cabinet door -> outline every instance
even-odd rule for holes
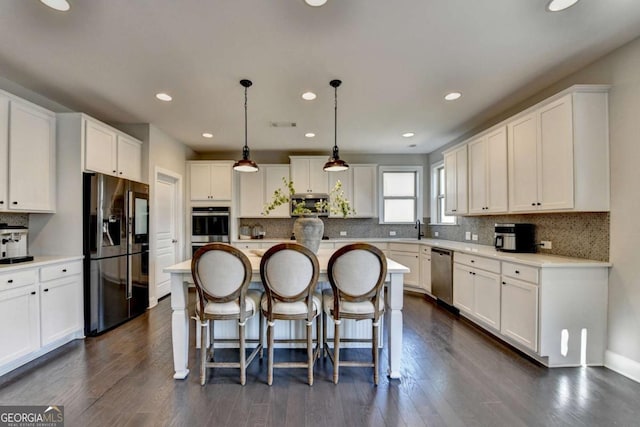
[[[323,170],[324,165],[328,159],[322,158],[317,159],[310,159],[308,169],[309,167],[309,181],[310,189],[312,193],[329,193],[329,188],[328,173]]]
[[[529,283],[503,278],[502,285],[501,308],[501,325],[500,329],[501,333],[509,337],[531,349],[537,352],[538,342],[538,287]]]
[[[377,195],[376,191],[377,175],[377,165],[354,165],[352,168],[352,189],[350,201],[352,202],[352,207],[356,210],[355,217],[374,218],[377,213]]]
[[[38,349],[40,344],[39,327],[39,303],[36,284],[0,292],[0,344],[0,366]]]
[[[211,199],[216,200],[231,200],[232,186],[231,187],[232,169],[232,164],[212,164],[211,167]]]
[[[468,210],[468,204],[467,159],[467,147],[466,145],[454,151],[449,153],[444,156],[445,177],[445,209],[447,214],[454,215],[466,214]]]
[[[112,130],[92,121],[87,120],[85,123],[85,169],[92,171],[99,172],[111,175],[117,175],[117,134]]]
[[[420,287],[430,293],[432,292],[431,287],[431,258],[430,254],[422,253],[420,255]]]
[[[139,182],[142,181],[142,146],[139,142],[121,135],[118,135],[117,140],[118,141],[117,148],[118,149],[117,156],[118,176]]]
[[[257,172],[249,173],[243,173],[239,174],[239,207],[240,217],[251,218],[260,217],[265,201],[265,184],[264,180],[265,176],[265,168],[261,166]]]
[[[51,211],[55,209],[55,163],[56,159],[55,144],[55,116],[47,114],[28,106],[12,101],[10,105],[9,162],[9,191],[10,209],[33,211]]]
[[[274,191],[279,188],[286,193],[289,191],[286,185],[283,181],[284,177],[288,183],[289,177],[289,165],[270,165],[265,167],[265,191],[264,202],[266,203],[272,201]],[[290,204],[285,204],[278,207],[269,214],[269,217],[276,218],[290,218]]]
[[[538,165],[537,138],[538,138],[536,113],[531,113],[509,124],[508,129],[509,134],[508,143],[509,160],[508,164],[509,176],[508,182],[509,188],[509,211],[528,211],[537,210],[538,197],[537,193]]]
[[[500,305],[501,301],[500,294],[500,277],[499,275],[476,269],[474,271],[474,314],[490,326],[499,330],[500,326]]]
[[[468,161],[469,175],[469,213],[481,214],[486,212],[488,205],[487,189],[488,157],[488,144],[486,138],[484,137],[469,142],[468,147],[469,163]]]
[[[390,251],[389,257],[393,260],[409,268],[410,272],[404,275],[404,284],[409,286],[418,287],[419,285],[419,255],[416,253],[400,252],[394,251]]]
[[[470,313],[474,313],[474,283],[473,270],[456,263],[454,263],[453,276],[453,305],[461,310]]]
[[[290,162],[290,174],[291,180],[297,193],[305,193],[311,191],[309,181],[309,160],[307,159],[292,158]]]
[[[9,99],[0,95],[0,211],[7,210],[8,208],[8,153],[9,117]]]
[[[486,192],[487,202],[487,212],[496,213],[508,212],[508,187],[507,183],[508,179],[507,164],[507,134],[506,127],[501,127],[495,132],[490,133],[486,138],[487,154],[487,188]]]
[[[574,176],[573,153],[573,129],[571,95],[568,95],[539,110],[540,134],[540,162],[538,166],[539,180],[539,194],[540,210],[546,210],[569,209],[574,207]]]
[[[190,164],[190,197],[192,201],[206,201],[211,200],[211,181],[210,164]]]
[[[41,334],[42,346],[45,346],[57,340],[75,332],[82,328],[82,315],[81,311],[82,307],[81,298],[82,280],[80,275],[75,275],[60,279],[40,283],[41,309]]]

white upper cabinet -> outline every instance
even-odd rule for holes
[[[469,168],[469,214],[506,213],[508,208],[507,198],[508,194],[507,187],[507,134],[505,126],[501,126],[493,131],[474,139],[468,143]]]
[[[55,212],[56,184],[55,114],[14,97],[0,97],[0,152],[0,166],[2,166],[0,182],[0,210],[31,212]]]
[[[97,172],[137,181],[142,181],[142,142],[126,135],[107,125],[85,117],[84,123],[85,129],[85,170]]]
[[[377,216],[377,190],[376,186],[377,180],[377,165],[364,165],[353,165],[349,168],[352,174],[352,194],[350,200],[355,211],[355,217],[370,218]]]
[[[570,89],[568,93],[534,107],[508,123],[508,156],[509,210],[513,212],[558,211],[568,210],[581,211],[609,211],[609,164],[607,86],[578,86]]]
[[[467,172],[467,145],[464,145],[444,154],[445,182],[445,213],[448,215],[459,215],[468,213],[468,204],[467,197],[468,193]]]
[[[121,135],[118,135],[117,141],[118,151],[117,157],[118,161],[118,175],[124,178],[136,181],[142,181],[142,172],[141,168],[142,160],[142,151],[140,142],[132,138]]]
[[[322,169],[327,160],[327,157],[308,157],[290,156],[290,175],[297,193],[329,193],[329,182],[328,173]]]
[[[271,202],[275,190],[279,188],[287,194],[288,190],[282,178],[289,179],[289,165],[284,164],[264,165],[260,164],[258,172],[252,173],[245,173],[239,174],[239,186],[238,190],[239,210],[239,217],[248,218],[254,218],[261,217],[265,203]],[[289,218],[290,204],[284,204],[271,211],[268,216],[270,218]]]
[[[199,161],[199,162],[189,162],[190,182],[190,197],[192,201],[223,201],[231,200],[232,188],[231,182],[232,180],[232,161]]]

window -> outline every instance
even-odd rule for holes
[[[405,167],[380,167],[380,224],[389,224],[415,223],[417,219],[422,217],[421,177],[422,167],[418,166],[409,166]]]
[[[457,217],[451,216],[445,214],[445,175],[444,162],[440,162],[432,165],[431,183],[432,181],[431,190],[431,224],[457,224]]]

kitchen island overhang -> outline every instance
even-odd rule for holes
[[[190,259],[164,269],[163,272],[171,274],[172,338],[175,379],[185,379],[189,373],[188,362],[189,334],[188,289],[193,282],[191,274],[191,261]],[[401,367],[403,322],[402,312],[403,304],[403,278],[405,274],[410,272],[409,268],[392,260],[387,257],[387,276],[385,280],[386,294],[387,327],[388,362],[389,360],[388,376],[393,379],[399,379]],[[320,250],[317,255],[320,267],[319,284],[328,283],[327,264],[333,250]],[[260,256],[251,252],[245,252],[251,262],[252,270],[252,285],[261,284],[260,271]],[[228,329],[235,330],[235,324]]]

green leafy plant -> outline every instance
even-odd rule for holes
[[[299,215],[311,214],[313,213],[310,209],[306,207],[304,202],[297,202],[291,198],[296,194],[293,182],[282,177],[285,189],[279,188],[274,191],[271,202],[264,204],[262,215],[267,216],[272,211],[278,207],[285,204],[293,204],[292,214]],[[335,185],[329,194],[329,199],[317,202],[315,206],[317,212],[330,212],[331,214],[340,215],[344,218],[350,215],[354,215],[356,212],[351,206],[349,201],[345,196],[341,181],[337,180]]]

